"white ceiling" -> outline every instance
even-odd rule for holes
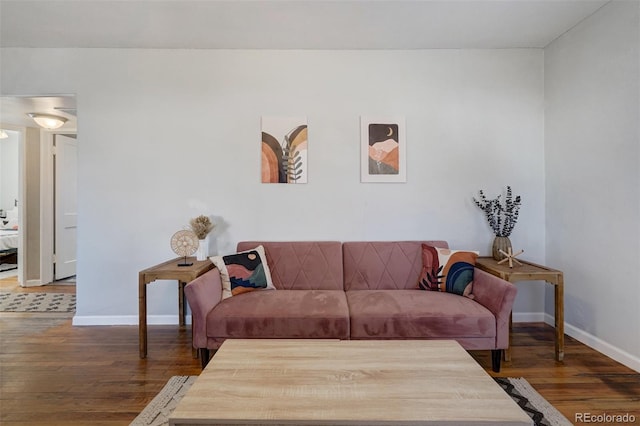
[[[0,0],[0,47],[122,48],[259,49],[412,49],[435,48],[542,48],[605,5],[609,0],[275,0],[109,0]],[[76,128],[76,117],[56,108],[75,108],[75,97],[0,97],[0,123],[22,126],[35,126],[27,112],[53,113],[70,119],[64,128]]]
[[[282,0],[174,0],[170,1],[152,0],[0,0],[0,47],[50,47],[244,49],[412,49],[435,48],[542,48],[606,4],[608,0]]]

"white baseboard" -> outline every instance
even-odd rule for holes
[[[575,339],[597,351],[630,368],[640,373],[640,357],[635,356],[595,336],[572,325],[565,322],[565,334],[570,336]],[[545,322],[553,326],[554,324],[554,316],[547,314],[545,318]],[[565,352],[565,358],[567,355]]]
[[[94,326],[131,325],[139,325],[139,318],[137,315],[117,316],[91,316],[75,315],[72,322],[73,326]],[[149,315],[147,318],[147,325],[179,325],[178,315]],[[186,323],[191,325],[191,318],[188,314],[186,318]]]
[[[575,339],[597,351],[630,368],[636,371],[640,372],[640,358],[633,355],[604,341],[603,340],[572,325],[565,322],[565,334]],[[513,313],[513,323],[524,322],[543,322],[552,326],[555,326],[554,316],[543,312],[534,313]],[[572,355],[565,353],[565,357]]]

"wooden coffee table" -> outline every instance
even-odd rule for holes
[[[456,341],[402,340],[368,341],[312,340],[226,340],[170,416],[170,425],[364,425],[368,426],[381,425],[533,425],[532,421]]]

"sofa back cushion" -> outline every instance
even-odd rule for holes
[[[279,242],[246,241],[238,243],[237,248],[239,252],[254,248],[260,244],[264,247],[274,286],[281,290],[344,290],[343,281],[342,243],[333,241],[311,241]]]
[[[344,274],[344,282],[345,290],[377,290],[400,289],[416,289],[422,268],[422,243],[428,244],[437,247],[448,248],[448,243],[444,241],[383,241],[378,242],[343,242]]]

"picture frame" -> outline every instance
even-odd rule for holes
[[[360,116],[361,130],[361,182],[369,183],[373,182],[384,183],[406,183],[406,155],[407,151],[406,138],[406,125],[405,118],[400,116]]]
[[[308,167],[307,163],[308,145],[308,136],[307,116],[261,116],[261,183],[307,184],[308,180]]]

